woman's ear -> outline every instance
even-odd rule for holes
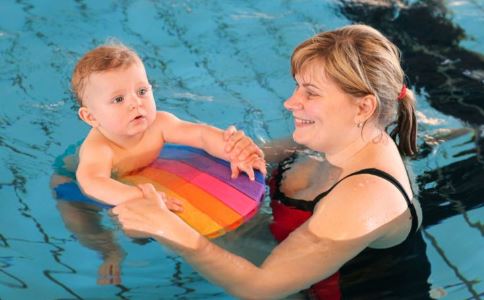
[[[357,105],[357,113],[356,117],[357,119],[357,123],[363,123],[370,119],[373,115],[377,108],[378,103],[376,97],[373,95],[366,95],[358,100]]]
[[[97,127],[99,124],[94,116],[89,111],[86,107],[80,107],[78,111],[78,114],[81,119],[82,120],[88,124],[93,127]]]

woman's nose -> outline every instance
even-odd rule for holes
[[[303,105],[300,98],[300,95],[298,95],[297,91],[298,90],[294,91],[292,95],[284,102],[284,106],[287,110],[292,111],[299,110],[303,108]]]

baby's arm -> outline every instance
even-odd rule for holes
[[[81,188],[85,194],[107,204],[115,206],[128,200],[140,198],[143,194],[138,187],[126,185],[111,178],[113,153],[109,146],[87,140],[82,146],[79,155],[79,163],[76,176]]]
[[[250,149],[250,151],[242,151],[242,158],[232,156],[225,150],[226,146],[226,142],[224,136],[224,131],[215,127],[204,124],[200,124],[188,122],[179,119],[175,116],[166,112],[159,112],[159,116],[163,125],[163,140],[169,143],[182,144],[203,149],[212,155],[225,160],[233,162],[244,171],[253,179],[253,173],[252,166],[265,172],[265,164],[263,160],[263,153],[250,138],[244,136],[243,142],[245,150]],[[257,157],[261,161],[254,163]],[[245,162],[239,164],[242,159]]]

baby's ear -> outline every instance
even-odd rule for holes
[[[80,107],[78,111],[78,114],[81,119],[82,120],[88,124],[93,127],[97,127],[98,125],[98,123],[96,119],[89,111],[86,107]]]

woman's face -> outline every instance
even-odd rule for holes
[[[356,99],[342,91],[339,87],[332,79],[325,75],[324,70],[321,63],[310,63],[307,67],[303,68],[302,71],[295,76],[296,86],[292,96],[284,102],[284,107],[293,113],[295,129],[293,133],[293,138],[296,142],[314,150],[327,153],[332,153],[342,149],[354,140],[360,132],[356,126],[355,117],[357,113],[357,104]]]

